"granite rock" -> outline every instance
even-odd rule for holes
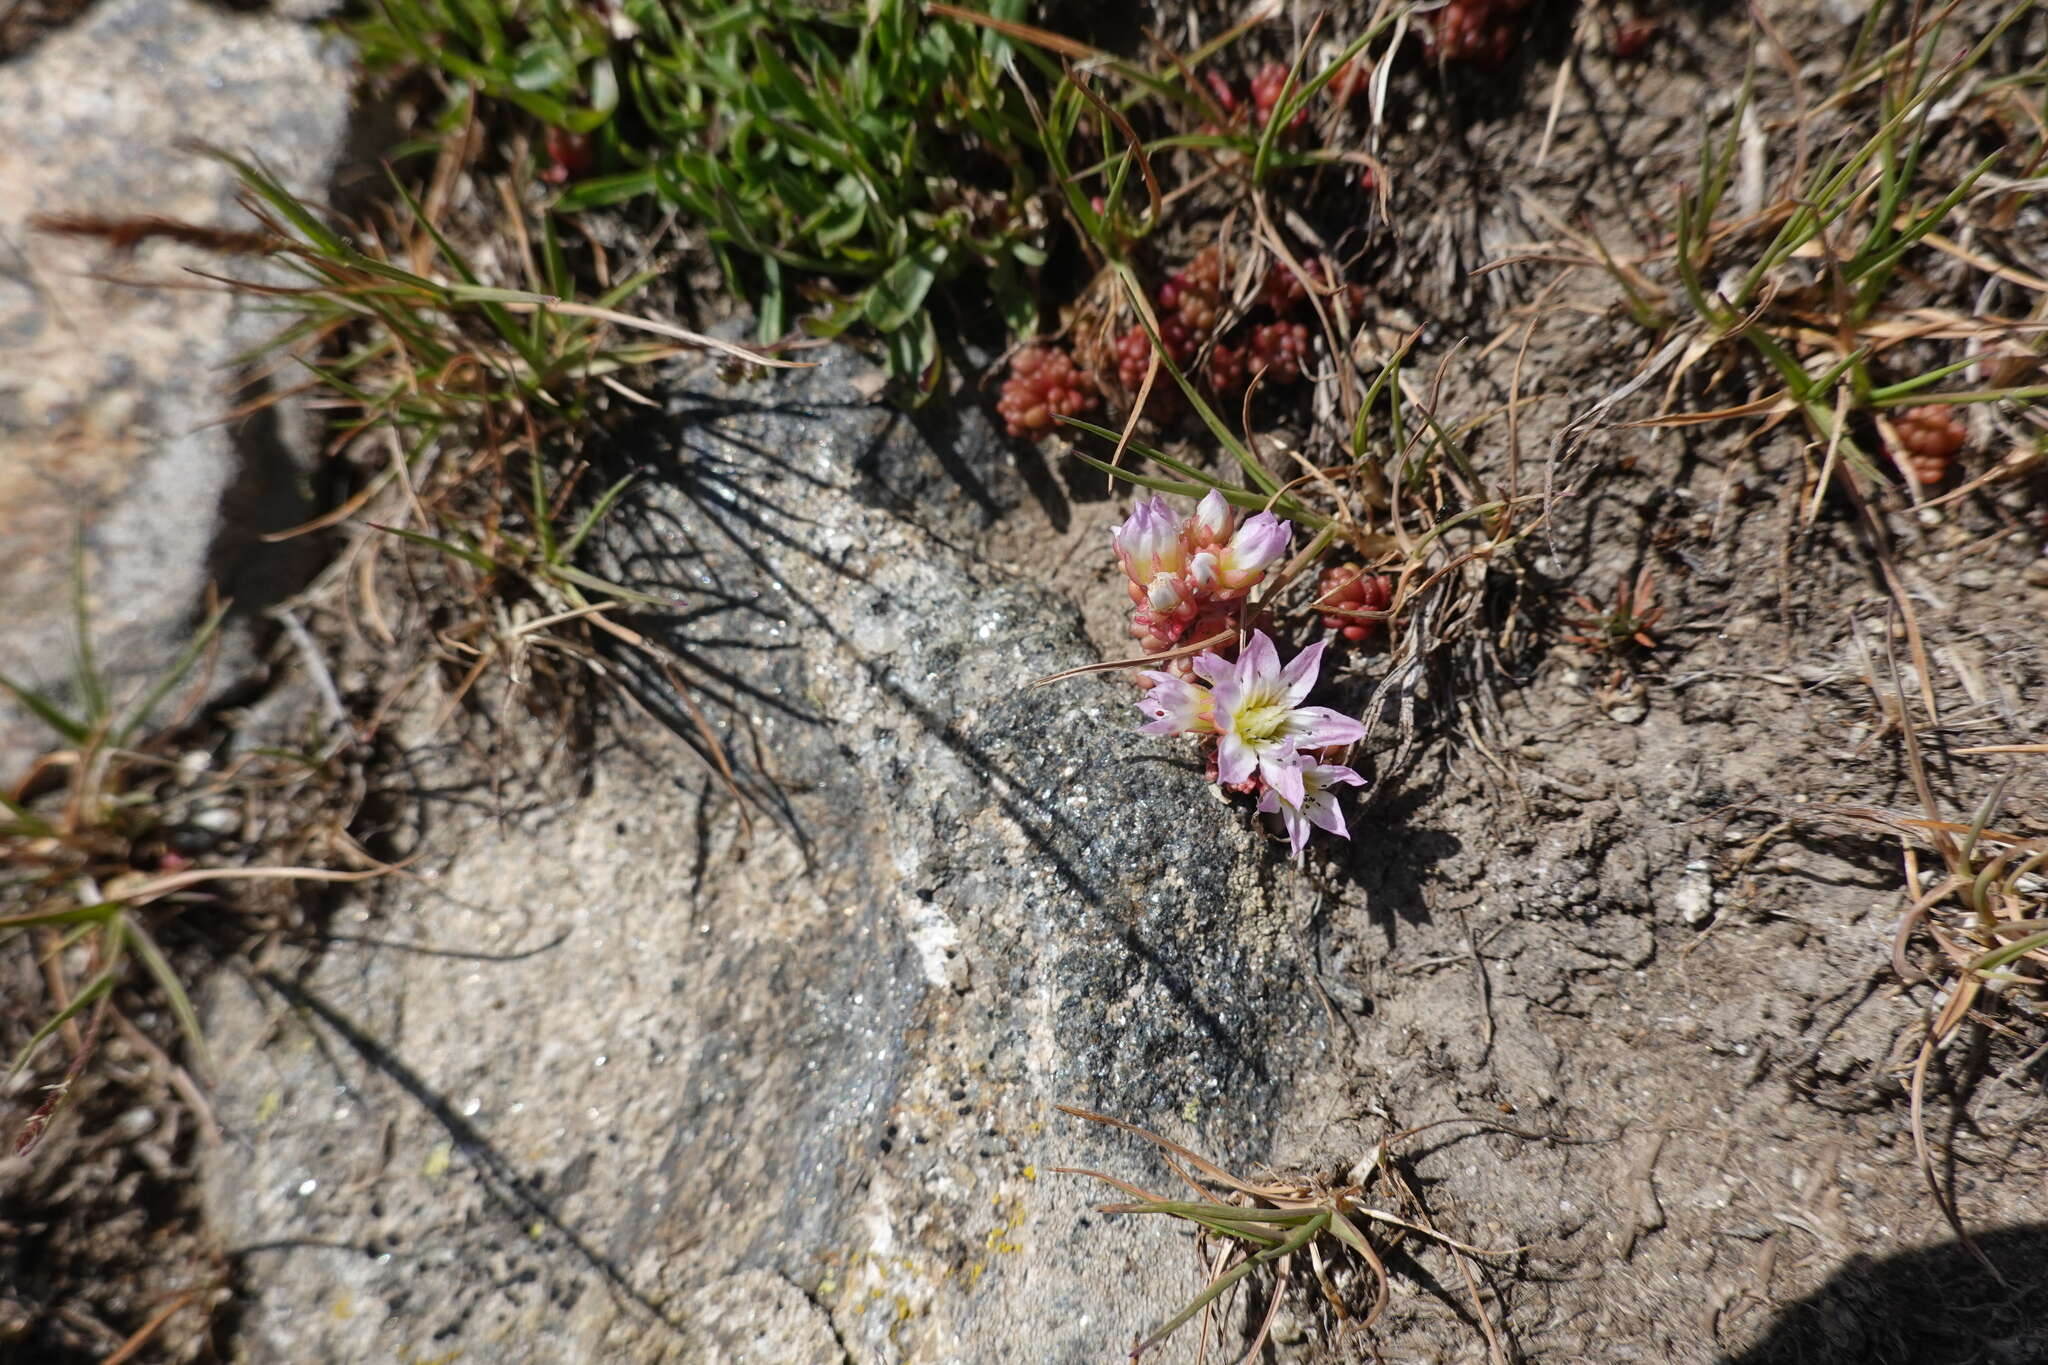
[[[675,378],[664,415],[617,452],[641,477],[608,522],[591,567],[677,604],[626,623],[663,641],[750,794],[752,833],[675,733],[627,714],[573,796],[504,798],[495,815],[446,808],[427,846],[447,852],[423,881],[391,884],[377,920],[312,962],[215,993],[215,1036],[251,1038],[281,1012],[301,1018],[223,1073],[220,1111],[238,1139],[211,1174],[212,1205],[229,1244],[277,1247],[249,1259],[244,1348],[252,1360],[411,1358],[487,1350],[498,1360],[1104,1361],[1160,1322],[1197,1284],[1166,1230],[1093,1213],[1106,1189],[1048,1166],[1093,1165],[1151,1183],[1164,1173],[1141,1143],[1055,1111],[1070,1102],[1151,1126],[1231,1161],[1266,1157],[1273,1114],[1326,1060],[1320,1009],[1296,965],[1271,843],[1209,787],[1190,748],[1136,735],[1129,683],[1100,674],[1031,690],[1032,679],[1093,660],[1071,604],[977,555],[976,530],[1019,495],[1004,450],[976,416],[942,431],[859,401],[859,364],[836,351],[817,372],[732,386],[707,368]],[[646,672],[635,684],[650,711],[695,734],[668,678]]]
[[[185,145],[192,139],[250,153],[279,168],[299,191],[322,198],[345,139],[353,72],[344,49],[283,19],[233,14],[188,0],[109,0],[0,71],[0,435],[0,600],[8,603],[7,672],[40,687],[64,684],[72,657],[69,592],[75,536],[82,527],[99,656],[118,692],[157,675],[185,646],[211,583],[238,605],[214,679],[224,687],[248,668],[252,621],[288,584],[304,548],[263,547],[259,535],[294,523],[305,511],[310,446],[274,416],[219,426],[231,403],[231,362],[278,323],[204,284],[187,268],[221,271],[217,257],[161,241],[120,256],[95,243],[34,230],[31,217],[159,215],[205,224],[249,225],[234,203],[234,177],[221,163]],[[10,710],[0,714],[0,763],[10,768],[44,739]]]

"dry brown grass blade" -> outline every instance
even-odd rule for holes
[[[498,303],[498,307],[515,314],[550,313],[588,318],[671,338],[704,349],[718,352],[749,363],[778,368],[812,368],[817,362],[786,361],[759,349],[748,347],[687,329],[603,307],[560,300],[543,302],[518,301]],[[792,349],[809,344],[805,342],[777,342],[775,349]]]
[[[668,657],[643,636],[595,612],[587,618],[593,624],[624,643],[640,650],[657,663],[669,681],[672,694],[679,700],[689,715],[703,743],[707,757],[735,802],[747,837],[751,838],[753,832],[748,801],[738,783],[720,742]],[[645,704],[633,699],[645,709]],[[626,694],[634,696],[630,688]]]
[[[199,1296],[202,1291],[198,1289],[187,1289],[177,1293],[114,1351],[102,1358],[99,1365],[123,1365],[135,1359],[173,1316]]]
[[[145,905],[175,891],[210,881],[268,879],[350,883],[368,880],[386,874],[383,869],[349,872],[294,866],[261,866],[236,868],[195,869],[168,874],[140,883],[111,898],[133,906]]]
[[[1916,1156],[1931,1195],[1957,1239],[2001,1286],[2011,1287],[2005,1278],[1967,1231],[1957,1209],[1942,1187],[1925,1130],[1924,1094],[1927,1067],[1938,1045],[1937,1037],[1931,1028],[1922,1044],[1913,1069],[1909,1099],[1909,1115]],[[1970,994],[1974,994],[1974,978],[1963,978],[1972,985]]]
[[[149,240],[166,240],[225,254],[267,254],[293,245],[288,239],[267,231],[239,231],[192,223],[155,214],[115,217],[63,214],[33,214],[26,224],[34,231],[58,235],[90,237],[104,241],[115,251],[127,255]]]
[[[1905,951],[1913,931],[1930,910],[1945,896],[1962,887],[1963,881],[1952,875],[1937,883],[1933,889],[1916,900],[1901,917],[1893,938],[1891,952],[1893,969],[1901,982],[1909,985],[1931,979],[1911,967],[1906,959]]]
[[[1708,424],[1735,418],[1793,412],[1796,408],[1783,391],[1747,403],[1706,411],[1668,414],[1616,424],[1623,429],[1656,429],[1681,428]]]
[[[1370,1240],[1340,1211],[1332,1210],[1332,1223],[1341,1220],[1352,1236],[1341,1239],[1365,1260],[1373,1278],[1375,1287],[1373,1303],[1361,1321],[1361,1327],[1370,1327],[1385,1310],[1391,1298],[1391,1276]]]
[[[1128,1132],[1177,1155],[1218,1184],[1254,1197],[1265,1197],[1262,1189],[1244,1182],[1190,1150],[1162,1136],[1123,1120],[1066,1104],[1056,1104],[1056,1108],[1063,1113]]]
[[[1090,1168],[1053,1167],[1048,1169],[1052,1173],[1077,1175],[1092,1178],[1120,1189],[1146,1204],[1154,1204],[1165,1202],[1158,1196],[1124,1180]],[[1129,1211],[1129,1206],[1098,1206],[1099,1210],[1120,1212]]]
[[[1233,640],[1238,632],[1232,628],[1217,633],[1197,642],[1159,653],[1080,666],[1038,679],[1026,684],[1026,690],[1093,673],[1151,666],[1194,655]]]
[[[1016,21],[1003,19],[953,5],[941,3],[926,3],[925,12],[991,29],[1013,39],[1030,44],[1075,60],[1112,61],[1110,54],[1074,39],[1045,29]]]
[[[1123,133],[1130,151],[1135,158],[1148,192],[1151,223],[1158,224],[1163,214],[1163,197],[1161,187],[1144,149],[1143,140],[1122,113],[1098,95],[1084,78],[1069,65],[1063,68],[1067,80],[1080,95]]]

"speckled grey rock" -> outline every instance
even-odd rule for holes
[[[1240,812],[1218,806],[1188,751],[1136,735],[1127,682],[1097,676],[1026,691],[1032,678],[1092,660],[1070,605],[979,560],[974,529],[1018,490],[987,433],[942,433],[943,459],[904,418],[851,401],[854,362],[836,352],[821,372],[732,389],[703,371],[678,381],[667,415],[625,456],[644,470],[594,566],[680,604],[628,624],[668,640],[757,801],[751,838],[688,751],[651,725],[626,725],[579,795],[492,819],[451,813],[431,847],[464,846],[416,884],[393,884],[383,922],[350,933],[504,956],[496,961],[339,944],[303,974],[219,991],[212,1031],[249,1040],[281,1013],[303,1018],[224,1070],[220,1111],[238,1136],[210,1179],[229,1244],[277,1247],[247,1258],[249,1360],[427,1359],[452,1350],[507,1361],[761,1360],[1041,1362],[1112,1360],[1193,1291],[1192,1267],[1163,1229],[1093,1214],[1104,1188],[1045,1168],[1089,1164],[1153,1182],[1161,1169],[1135,1142],[1055,1112],[1072,1102],[1156,1127],[1234,1161],[1265,1157],[1273,1113],[1321,1057],[1320,1013],[1295,964],[1269,846]]]
[[[30,230],[32,215],[153,215],[247,227],[234,203],[234,178],[221,163],[178,144],[192,138],[262,157],[302,192],[323,198],[346,131],[352,75],[346,53],[310,30],[279,19],[238,16],[188,0],[109,0],[0,71],[0,439],[0,602],[6,602],[5,671],[43,686],[68,677],[71,654],[68,591],[75,529],[83,522],[100,656],[116,683],[134,686],[158,673],[184,647],[210,581],[237,600],[238,614],[216,680],[230,682],[249,657],[243,624],[280,592],[301,549],[263,548],[257,535],[291,524],[302,512],[307,455],[269,417],[229,427],[214,425],[230,405],[228,364],[278,323],[208,289],[185,269],[221,270],[218,258],[159,242],[121,259],[98,245]],[[10,769],[40,737],[0,707],[0,762]],[[90,277],[94,273],[168,285],[146,289]]]

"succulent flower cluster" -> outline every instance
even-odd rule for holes
[[[1487,66],[1504,66],[1514,47],[1520,18],[1527,9],[1530,0],[1451,0],[1433,13],[1424,44],[1432,57],[1445,61],[1465,61]]]
[[[1263,511],[1239,523],[1237,514],[1220,493],[1212,490],[1189,516],[1179,519],[1160,495],[1137,501],[1129,518],[1111,534],[1115,552],[1124,572],[1133,609],[1131,632],[1148,654],[1169,650],[1195,629],[1197,640],[1229,626],[1238,603],[1287,552],[1292,526]]]
[[[1236,791],[1258,794],[1258,811],[1279,815],[1297,860],[1315,827],[1349,838],[1335,787],[1363,784],[1357,772],[1335,760],[1341,750],[1364,736],[1362,723],[1330,708],[1302,704],[1316,680],[1324,645],[1315,643],[1283,666],[1272,640],[1261,631],[1253,631],[1232,661],[1213,649],[1194,658],[1192,679],[1157,670],[1141,675],[1149,687],[1136,705],[1147,718],[1141,733],[1188,736],[1212,745],[1213,780]]]
[[[1241,793],[1258,795],[1260,812],[1279,815],[1297,859],[1315,827],[1348,837],[1334,788],[1362,781],[1355,772],[1335,761],[1337,751],[1364,736],[1360,722],[1326,708],[1301,705],[1316,679],[1324,645],[1313,645],[1283,667],[1270,637],[1255,629],[1240,649],[1206,650],[1172,670],[1149,670],[1141,674],[1143,733],[1185,735],[1211,746],[1212,780]],[[1164,652],[1189,637],[1202,640],[1231,627],[1243,598],[1288,551],[1292,527],[1266,510],[1241,521],[1220,492],[1212,490],[1189,516],[1179,518],[1160,495],[1141,499],[1111,537],[1133,606],[1132,633],[1148,653]]]
[[[1091,376],[1076,367],[1068,352],[1054,347],[1034,346],[1022,349],[1013,359],[1010,374],[1003,387],[996,407],[1010,436],[1038,436],[1052,429],[1056,416],[1075,415],[1094,409],[1099,395]]]
[[[1967,429],[1963,421],[1946,405],[1930,404],[1905,409],[1892,423],[1903,450],[1904,462],[1916,481],[1924,485],[1937,485],[1946,478],[1955,458],[1967,440]]]

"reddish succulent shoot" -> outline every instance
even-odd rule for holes
[[[1518,20],[1527,7],[1528,0],[1452,0],[1434,12],[1425,36],[1425,46],[1431,57],[1444,62],[1468,62],[1493,68],[1504,65],[1513,51],[1519,28]]]
[[[1250,368],[1255,372],[1264,371],[1268,383],[1292,384],[1301,378],[1310,343],[1310,334],[1306,324],[1277,321],[1253,328],[1248,348]]]
[[[1306,300],[1308,291],[1306,282],[1286,262],[1275,260],[1260,287],[1259,302],[1277,314],[1285,314]]]
[[[1654,576],[1646,566],[1632,583],[1626,576],[1619,582],[1613,607],[1603,611],[1596,603],[1582,595],[1574,594],[1573,601],[1588,615],[1569,621],[1585,633],[1563,637],[1569,642],[1587,647],[1601,653],[1620,654],[1633,647],[1653,651],[1659,643],[1650,632],[1663,615],[1663,608],[1655,603]]]
[[[1369,574],[1357,566],[1336,566],[1324,570],[1320,576],[1315,606],[1321,613],[1322,625],[1337,632],[1341,639],[1354,643],[1369,639],[1383,624],[1379,618],[1364,613],[1384,613],[1390,609],[1394,584],[1389,576]]]
[[[1208,376],[1211,386],[1220,393],[1233,393],[1243,388],[1248,377],[1246,350],[1219,341],[1211,350],[1208,365]]]
[[[1614,35],[1611,46],[1612,56],[1621,61],[1636,61],[1645,57],[1658,35],[1660,26],[1650,21],[1639,20],[1621,25]]]
[[[1943,482],[1948,476],[1957,455],[1967,441],[1967,428],[1962,419],[1947,405],[1931,404],[1905,409],[1891,424],[1903,449],[1904,464],[1918,483],[1931,486]]]
[[[1160,290],[1159,301],[1161,307],[1176,314],[1189,333],[1201,338],[1212,332],[1221,317],[1223,264],[1221,252],[1216,246],[1202,249],[1181,271],[1170,277]]]
[[[1261,122],[1270,121],[1288,82],[1289,68],[1280,62],[1269,62],[1254,75],[1251,82],[1251,94]],[[1283,131],[1288,135],[1296,134],[1306,125],[1309,110],[1304,106],[1290,121]]]
[[[539,178],[549,185],[560,185],[587,174],[593,162],[592,140],[588,134],[573,133],[551,125],[546,131],[544,143],[548,164],[540,173]]]
[[[1234,119],[1242,108],[1243,100],[1236,90],[1222,74],[1213,70],[1205,73],[1204,80],[1216,103],[1226,117]]]
[[[1003,385],[997,408],[1011,437],[1038,436],[1052,429],[1058,416],[1075,415],[1092,410],[1099,399],[1091,376],[1076,367],[1065,349],[1047,346],[1032,346],[1019,351],[1012,361],[1010,376]]]
[[[1340,104],[1346,104],[1366,94],[1369,88],[1370,69],[1356,58],[1347,60],[1339,67],[1325,87],[1327,97]]]

